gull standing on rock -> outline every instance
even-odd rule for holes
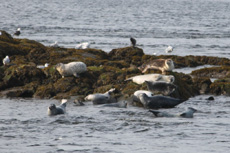
[[[6,65],[8,65],[10,62],[9,56],[6,56],[3,60],[3,64]]]
[[[53,42],[55,43],[50,44],[50,47],[59,47],[58,42],[58,41]]]
[[[172,46],[168,46],[165,50],[166,53],[171,53],[173,51],[173,47]]]
[[[20,29],[21,28],[18,28],[13,35],[18,36],[21,34]]]
[[[86,49],[90,47],[90,43],[88,42],[85,42],[81,43],[75,46],[75,49]]]

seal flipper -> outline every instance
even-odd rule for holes
[[[161,112],[156,110],[149,110],[149,112],[152,112],[157,118],[159,116]]]

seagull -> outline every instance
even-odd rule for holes
[[[21,34],[20,29],[19,27],[13,35],[18,36]]]
[[[90,43],[88,42],[85,42],[81,43],[75,46],[75,49],[86,49],[90,47]]]
[[[131,37],[130,40],[132,44],[133,47],[135,47],[136,43],[136,39],[135,39]]]
[[[50,47],[60,47],[58,45],[58,41],[56,41],[52,44],[50,44]]]
[[[8,65],[10,62],[9,56],[6,56],[3,60],[3,64],[6,65]]]
[[[166,53],[171,53],[173,51],[173,47],[172,46],[168,46],[165,50]]]
[[[37,65],[37,68],[43,69],[49,66],[49,65],[50,64],[46,63],[43,65]]]

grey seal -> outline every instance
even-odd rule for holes
[[[50,116],[62,114],[65,114],[66,110],[65,111],[67,100],[65,99],[63,99],[61,105],[57,106],[55,104],[51,104],[48,108],[48,115]]]
[[[144,106],[146,108],[154,109],[165,108],[172,108],[181,103],[185,101],[186,100],[178,99],[174,98],[165,96],[157,96],[149,97],[144,93],[139,95],[139,98],[141,102]]]
[[[123,100],[124,101],[117,102],[117,103],[103,104],[102,107],[114,107],[123,108],[127,108],[128,102]]]
[[[164,82],[160,81],[159,82],[145,81],[145,82],[147,85],[148,90],[155,94],[159,94],[158,93],[165,95],[169,95],[174,92],[177,87],[177,86],[171,83]]]
[[[158,59],[150,61],[145,64],[143,64],[137,68],[143,72],[141,73],[145,73],[148,69],[156,69],[162,71],[162,75],[163,74],[167,71],[172,71],[174,68],[174,63],[172,59]]]
[[[183,113],[179,114],[172,114],[167,112],[155,110],[150,110],[148,111],[152,113],[157,117],[178,117],[189,118],[193,118],[193,115],[197,110],[191,107],[188,107],[187,111]]]
[[[96,105],[98,104],[102,104],[116,102],[116,101],[115,99],[111,97],[111,95],[115,90],[115,88],[113,88],[103,94],[101,93],[99,93],[91,94],[85,97],[85,100],[87,101],[91,101],[94,102],[92,103]]]

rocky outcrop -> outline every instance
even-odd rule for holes
[[[136,68],[146,61],[161,58],[172,58],[177,68],[178,67],[195,66],[208,64],[213,65],[225,65],[220,68],[208,68],[192,72],[192,75],[174,72],[166,72],[167,75],[172,75],[176,78],[174,84],[178,86],[177,90],[173,94],[169,95],[176,98],[186,99],[199,94],[207,94],[211,93],[216,94],[230,94],[229,80],[223,78],[229,77],[230,63],[229,59],[200,56],[188,56],[184,57],[174,56],[157,56],[145,55],[142,49],[135,47],[129,47],[114,49],[108,53],[98,49],[80,49],[47,47],[35,41],[26,39],[14,39],[9,34],[2,30],[2,34],[0,37],[0,59],[3,59],[7,55],[9,55],[11,62],[7,67],[0,64],[0,97],[25,97],[48,98],[67,98],[71,96],[78,96],[83,97],[91,93],[103,93],[112,88],[116,88],[115,94],[116,98],[129,98],[136,90],[147,89],[146,84],[139,85],[129,81],[123,81],[132,76],[143,74]],[[55,65],[60,62],[65,63],[73,62],[74,61],[81,61],[86,63],[88,71],[81,74],[79,78],[73,76],[62,78],[55,68]],[[44,65],[45,63],[49,63],[49,66],[43,69],[35,67],[40,64]],[[211,83],[210,78],[214,76],[221,76],[217,78],[222,79]],[[156,70],[150,70],[145,73],[162,73]]]

